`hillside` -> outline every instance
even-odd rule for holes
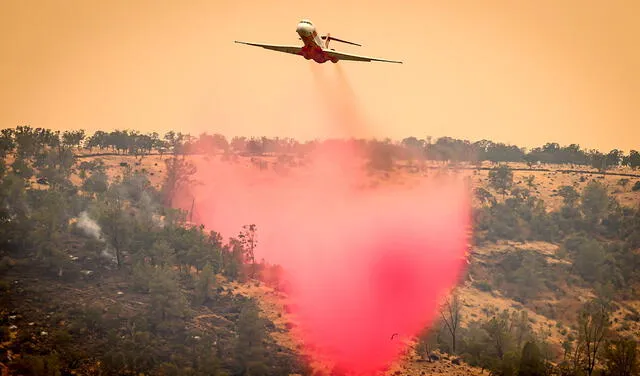
[[[572,261],[568,254],[561,254],[561,242],[498,240],[487,244],[473,246],[470,256],[469,276],[461,289],[460,294],[466,313],[462,321],[463,325],[470,320],[479,318],[494,310],[526,310],[534,331],[547,332],[548,340],[557,356],[561,356],[563,344],[575,329],[576,316],[583,303],[596,296],[596,292],[588,286],[580,286],[567,282],[547,290],[542,286],[539,296],[523,303],[525,292],[512,290],[519,287],[514,282],[507,292],[499,288],[488,287],[482,281],[502,268],[500,264],[507,255],[528,254],[539,256],[544,263],[545,273],[553,274],[554,264],[571,268]],[[631,207],[640,203],[640,191],[633,191],[632,187],[640,178],[625,178],[616,174],[633,174],[633,170],[623,168],[603,174],[585,167],[582,172],[565,173],[563,165],[545,165],[540,167],[550,171],[523,170],[528,166],[517,163],[508,163],[509,168],[516,170],[513,174],[514,187],[529,189],[547,205],[546,210],[550,212],[561,209],[564,198],[557,193],[561,186],[571,186],[579,193],[593,180],[600,182],[605,186],[608,194],[622,205]],[[432,169],[440,167],[438,163],[430,163],[421,171],[412,171],[403,164],[398,162],[393,172],[376,172],[370,178],[379,184],[409,184],[433,173]],[[635,295],[632,299],[616,300],[619,306],[615,314],[615,328],[628,335],[634,335],[640,332],[640,323],[636,318],[640,301]],[[498,201],[501,197],[490,187],[489,176],[493,164],[488,163],[471,170],[460,170],[453,172],[471,179],[473,188],[482,188],[493,192]],[[163,158],[159,156],[148,156],[139,161],[136,169],[151,172],[156,185],[161,187]],[[237,163],[249,168],[263,162],[274,166],[278,163],[275,157],[238,157]],[[109,156],[108,163],[110,175],[117,175],[122,168],[120,161],[135,166],[134,158]],[[272,320],[279,315],[279,310],[270,306]],[[473,204],[478,207],[483,206],[476,195]],[[214,156],[192,158],[220,158]],[[262,301],[265,294],[258,294]]]
[[[2,171],[2,236],[0,268],[2,341],[0,367],[12,374],[208,374],[310,374],[310,368],[330,372],[332,364],[311,361],[306,348],[295,340],[295,317],[287,313],[287,297],[274,279],[266,277],[273,266],[259,264],[256,279],[242,238],[223,239],[212,229],[203,229],[188,222],[188,213],[163,206],[168,173],[175,174],[176,157],[186,165],[193,161],[220,160],[260,173],[265,170],[304,169],[304,154],[219,153],[197,154],[90,155],[86,150],[45,147],[28,152],[18,146],[5,155]],[[545,364],[559,368],[581,363],[584,316],[593,324],[599,318],[593,304],[602,304],[612,325],[607,329],[606,346],[628,338],[636,344],[640,330],[640,214],[640,180],[630,166],[601,169],[563,164],[512,162],[446,162],[393,156],[390,163],[373,149],[364,157],[372,162],[369,174],[371,189],[388,184],[412,184],[434,174],[455,174],[468,179],[473,193],[474,221],[466,274],[450,297],[456,309],[443,313],[443,320],[417,338],[409,339],[411,350],[385,373],[390,375],[481,374],[484,367],[498,373],[517,368],[526,343],[535,343]],[[445,323],[446,318],[460,321],[454,337]],[[604,367],[611,354],[598,352],[597,367]]]

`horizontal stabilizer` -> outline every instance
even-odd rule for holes
[[[362,46],[359,44],[355,43],[340,39],[333,37],[329,35],[325,35],[320,37],[324,40],[327,40],[327,42],[333,40],[339,42],[353,45],[358,46]]]

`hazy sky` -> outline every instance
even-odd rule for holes
[[[345,77],[354,96],[347,98],[377,137],[449,136],[477,141],[484,138],[531,147],[550,141],[608,150],[640,148],[640,34],[639,1],[556,0],[340,1],[275,1],[62,0],[4,1],[0,4],[0,128],[26,124],[57,129],[82,128],[88,130],[124,128],[161,132],[171,129],[197,134],[204,131],[235,135],[289,136],[307,138],[330,136],[324,128],[336,104],[322,97],[344,98]],[[300,44],[294,28],[301,17],[313,20],[320,32],[363,44],[363,48],[332,42],[337,50],[405,61],[404,64],[342,62],[342,76],[335,64],[314,65],[300,57],[232,43],[237,40],[287,44]],[[317,80],[320,76],[327,80],[326,86]]]

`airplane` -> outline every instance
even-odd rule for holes
[[[329,42],[333,40],[339,42],[358,46],[362,45],[329,36],[330,34],[319,36],[313,23],[307,19],[303,19],[298,24],[296,29],[299,39],[303,41],[303,46],[285,45],[276,45],[236,41],[233,42],[237,43],[244,44],[301,56],[308,60],[312,60],[321,64],[329,61],[336,63],[341,60],[346,60],[366,62],[370,62],[374,61],[396,63],[402,64],[403,62],[363,56],[335,51],[333,48],[329,49]]]

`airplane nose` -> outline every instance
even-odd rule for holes
[[[304,23],[299,23],[297,26],[296,31],[299,35],[304,36],[309,36],[312,34],[313,28],[312,26]]]

